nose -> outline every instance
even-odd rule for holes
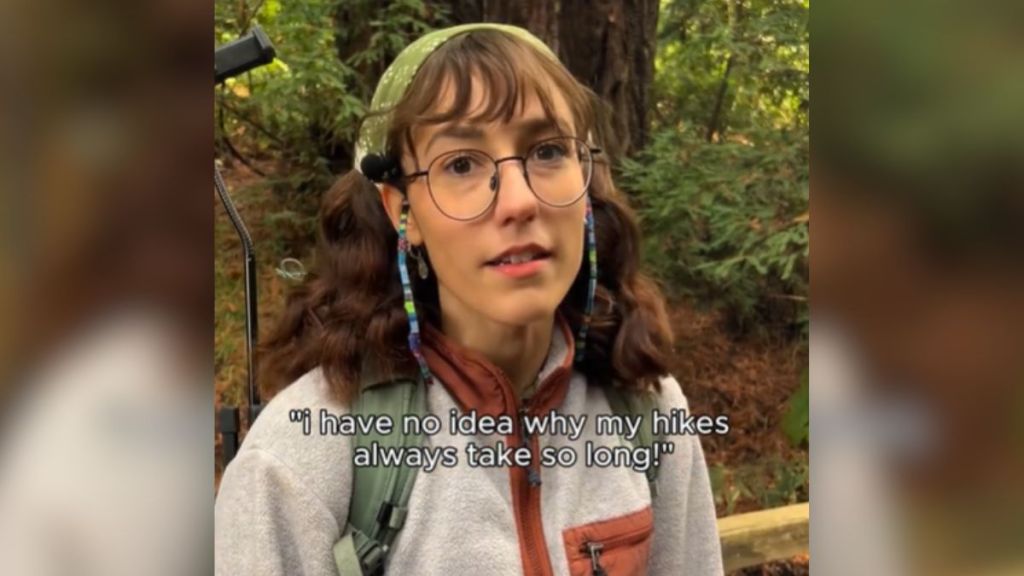
[[[495,215],[500,224],[512,221],[528,221],[535,217],[539,208],[539,201],[531,189],[527,177],[524,164],[521,159],[515,158],[512,162],[504,161],[498,162],[497,171],[492,177],[490,184],[493,189],[497,189],[497,196],[495,208]],[[510,170],[512,174],[504,174],[503,170]]]

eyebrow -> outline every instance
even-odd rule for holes
[[[520,140],[525,140],[545,132],[552,131],[556,132],[561,136],[569,133],[559,121],[544,117],[540,117],[516,123],[509,127],[518,132]],[[429,153],[434,142],[440,138],[446,137],[448,138],[480,141],[485,139],[484,130],[475,124],[450,124],[444,128],[434,133],[427,142],[425,149],[425,155]]]

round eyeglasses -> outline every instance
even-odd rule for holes
[[[496,159],[481,150],[461,149],[445,153],[435,158],[426,169],[407,175],[406,180],[426,176],[429,193],[437,208],[449,218],[466,221],[475,219],[487,212],[495,202],[500,186],[499,163],[514,160],[522,162],[526,182],[536,197],[543,203],[553,207],[565,207],[573,204],[583,197],[590,182],[593,170],[593,156],[602,152],[573,137],[557,137],[540,141],[533,145],[525,156],[512,156]]]

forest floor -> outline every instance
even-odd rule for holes
[[[808,463],[806,447],[793,447],[779,425],[806,365],[806,351],[791,341],[761,337],[739,338],[731,334],[719,312],[703,309],[691,302],[669,302],[670,317],[676,338],[676,353],[671,370],[687,395],[692,414],[728,415],[731,429],[727,436],[703,436],[702,443],[711,473],[719,516],[807,501]],[[227,186],[254,239],[258,256],[260,331],[270,327],[292,282],[277,273],[281,259],[289,257],[308,262],[316,221],[308,216],[316,211],[310,200],[273,191],[271,183],[239,163],[222,170]],[[216,406],[241,404],[245,398],[246,371],[244,337],[244,270],[241,246],[221,204],[215,196],[216,230],[215,277],[216,281],[215,398]],[[766,574],[807,574],[806,559],[764,566],[762,571],[742,571],[743,575]],[[218,441],[218,477],[222,468]]]

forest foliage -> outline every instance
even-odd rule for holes
[[[275,45],[278,57],[270,64],[224,83],[215,102],[215,137],[221,147],[242,142],[250,153],[274,158],[278,165],[276,173],[267,175],[292,188],[313,193],[323,192],[339,173],[350,168],[357,131],[371,99],[378,78],[402,48],[427,31],[445,24],[445,9],[416,0],[399,0],[386,3],[328,0],[306,0],[295,2],[264,0],[250,9],[245,2],[215,1],[215,33],[220,44],[243,35],[253,23],[261,26]]]
[[[807,325],[809,227],[808,196],[808,111],[809,107],[808,0],[663,0],[660,12],[649,146],[617,165],[619,185],[630,195],[644,224],[646,261],[668,292],[723,311],[741,333],[762,329],[804,338]],[[215,109],[216,133],[221,155],[244,148],[238,155],[271,157],[276,167],[268,176],[286,190],[320,194],[339,173],[351,167],[352,144],[380,73],[404,46],[427,30],[448,24],[446,4],[407,0],[379,4],[362,0],[264,1],[256,5],[218,0],[215,5],[217,39],[221,44],[240,35],[254,22],[263,27],[277,47],[278,59],[219,88]]]
[[[659,19],[651,144],[637,156],[623,161],[619,183],[631,193],[643,220],[648,260],[670,290],[726,312],[742,332],[753,328],[792,329],[797,336],[806,336],[807,318],[809,234],[808,129],[809,93],[808,0],[744,0],[728,1],[678,0],[663,3]]]

